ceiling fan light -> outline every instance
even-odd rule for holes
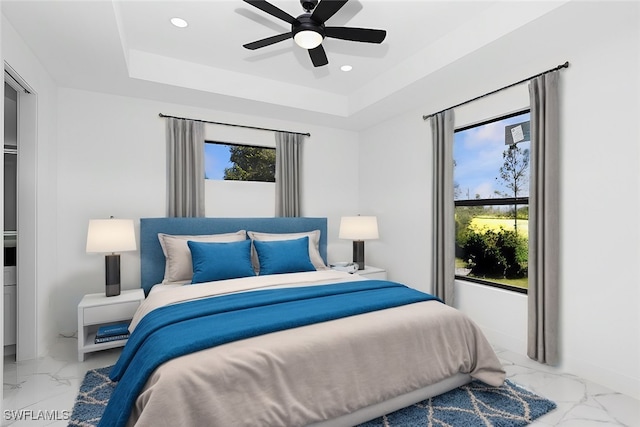
[[[296,33],[294,37],[296,44],[305,49],[314,49],[322,43],[323,38],[321,34],[315,31],[311,30],[303,30]]]

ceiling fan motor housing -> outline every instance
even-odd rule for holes
[[[325,36],[325,25],[316,21],[311,18],[311,13],[306,13],[301,15],[296,18],[297,22],[292,24],[292,35],[295,37],[296,34],[302,31],[313,31],[321,35],[324,40]]]

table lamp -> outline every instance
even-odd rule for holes
[[[379,239],[378,233],[377,218],[374,216],[348,216],[341,219],[339,234],[339,238],[353,240],[353,262],[358,263],[358,270],[363,270],[365,266],[364,240]]]
[[[121,287],[120,278],[120,255],[115,252],[131,251],[136,250],[136,244],[133,220],[127,219],[116,219],[112,217],[109,219],[98,219],[90,220],[87,235],[86,252],[91,253],[108,253],[105,256],[105,283],[106,287],[105,292],[107,297],[116,296],[120,294]]]

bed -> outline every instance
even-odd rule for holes
[[[372,280],[327,268],[327,218],[148,218],[140,220],[141,281],[147,297],[130,324],[131,336],[110,375],[118,383],[99,425],[173,426],[353,426],[465,384],[474,378],[498,387],[506,376],[493,350],[477,326],[463,314],[428,295],[395,282]],[[186,261],[167,252],[179,247],[183,257],[185,241],[191,256],[191,272],[179,271]]]

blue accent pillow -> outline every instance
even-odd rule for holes
[[[225,243],[219,242],[206,242],[186,241],[191,252],[193,271],[192,284],[244,277],[255,276],[251,261],[251,240],[242,241]]]
[[[266,241],[252,240],[257,253],[260,267],[259,273],[260,275],[315,271],[316,269],[310,260],[308,243],[309,239],[307,236],[299,239],[286,240]]]

